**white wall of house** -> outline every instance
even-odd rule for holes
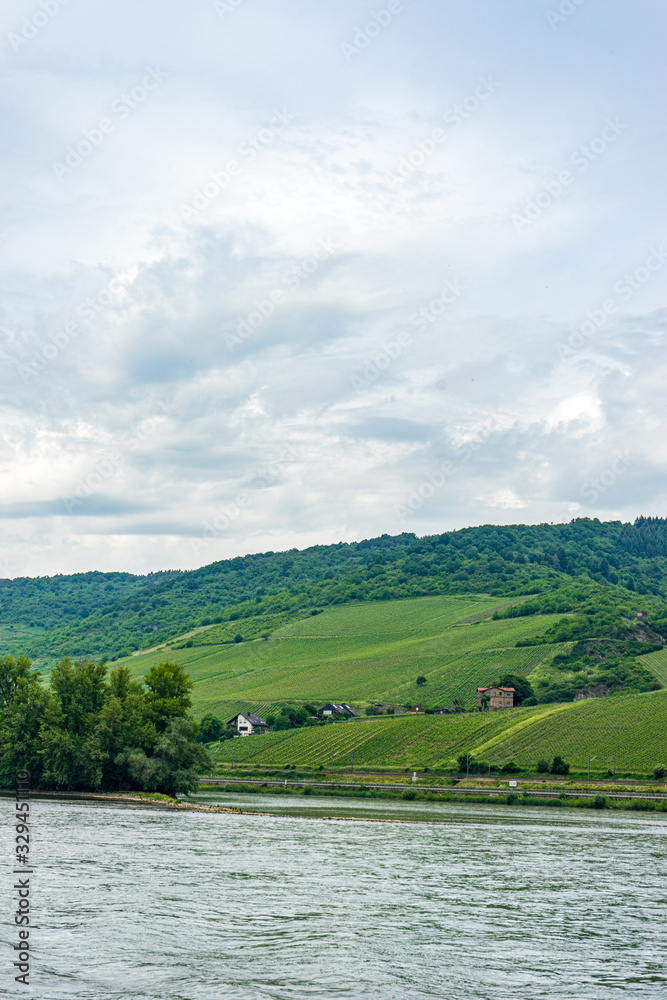
[[[237,721],[237,730],[243,735],[249,735],[253,733],[254,729],[252,725],[249,720],[244,717],[243,715],[239,714]]]

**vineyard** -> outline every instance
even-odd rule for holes
[[[642,657],[641,661],[648,669],[652,671],[661,683],[667,686],[667,648],[666,648]]]
[[[433,597],[330,607],[321,613],[281,627],[265,640],[161,650],[133,657],[127,661],[136,677],[161,659],[172,658],[183,664],[195,682],[194,703],[198,716],[207,712],[229,717],[242,708],[261,713],[269,703],[344,701],[362,707],[376,700],[399,704],[450,705],[455,698],[472,705],[477,685],[492,683],[504,672],[526,675],[547,665],[560,648],[553,645],[514,648],[518,640],[544,632],[560,616],[548,615],[490,621],[493,610],[507,603],[507,598],[461,597]],[[416,676],[425,675],[427,683],[418,689]]]
[[[513,760],[523,767],[533,769],[539,759],[561,755],[576,769],[586,768],[588,755],[592,757],[591,773],[605,773],[614,757],[616,770],[650,773],[657,764],[667,763],[667,691],[645,694],[636,694],[502,712],[453,716],[409,716],[380,718],[226,741],[219,746],[215,755],[220,762],[230,761],[233,746],[236,762],[265,766],[322,766],[333,765],[349,765],[354,754],[354,766],[415,768],[448,766],[466,752],[497,765]]]

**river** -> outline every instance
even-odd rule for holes
[[[31,989],[15,986],[11,966],[12,926],[3,922],[4,960],[0,996],[82,1000],[212,1000],[216,998],[303,1000],[410,1000],[414,998],[600,1000],[624,994],[658,998],[667,995],[665,963],[667,816],[475,804],[373,801],[210,793],[199,799],[287,814],[276,816],[162,812],[156,809],[87,802],[39,800],[33,803],[34,920]],[[11,800],[0,801],[8,816],[2,835],[4,858],[11,857]],[[5,914],[11,911],[10,875],[5,880]],[[414,820],[406,823],[369,822],[368,817]],[[355,816],[359,821],[335,821],[321,816]]]

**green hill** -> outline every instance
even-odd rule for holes
[[[646,694],[626,695],[502,712],[448,716],[407,716],[372,719],[225,741],[215,748],[218,762],[231,762],[233,751],[235,762],[257,766],[327,766],[333,759],[334,765],[349,765],[354,753],[354,765],[364,767],[436,768],[452,766],[460,754],[471,753],[479,760],[487,760],[496,766],[512,761],[531,771],[539,760],[560,755],[575,769],[583,770],[591,754],[593,772],[603,773],[612,767],[611,757],[615,757],[615,771],[650,773],[656,765],[667,763],[667,691]]]
[[[269,552],[222,561],[188,572],[175,571],[142,577],[99,573],[0,581],[0,654],[17,649],[13,630],[34,631],[23,638],[22,650],[44,667],[64,656],[116,658],[169,641],[199,627],[258,619],[272,631],[271,619],[281,615],[300,617],[314,609],[362,601],[383,601],[433,595],[459,595],[472,592],[501,597],[534,594],[560,594],[553,611],[572,610],[572,591],[605,593],[618,603],[655,601],[667,595],[667,519],[641,517],[632,525],[581,518],[567,524],[494,526],[487,525],[421,538],[409,533],[279,553]]]
[[[263,714],[272,704],[344,702],[362,709],[376,702],[398,705],[450,706],[456,698],[470,708],[476,703],[476,687],[491,684],[506,673],[529,677],[539,693],[539,684],[548,686],[554,675],[564,676],[553,664],[554,658],[569,651],[573,643],[546,642],[533,645],[534,639],[563,619],[559,614],[491,619],[492,615],[507,606],[507,599],[473,596],[445,596],[335,606],[280,627],[267,638],[245,642],[207,643],[207,637],[215,637],[217,626],[199,631],[192,637],[193,646],[173,651],[165,647],[126,659],[135,677],[143,674],[154,664],[166,658],[177,658],[194,680],[194,707],[198,717],[208,712],[226,719],[243,709]],[[589,683],[589,673],[579,670],[582,688]],[[416,677],[426,677],[426,683],[418,687]]]

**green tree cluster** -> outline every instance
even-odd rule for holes
[[[142,683],[132,679],[128,667],[116,667],[108,677],[106,664],[64,659],[52,670],[49,689],[44,686],[28,658],[6,656],[0,660],[0,781],[4,787],[13,787],[17,769],[29,769],[33,788],[67,790],[140,789],[174,795],[187,793],[197,787],[199,773],[211,766],[207,750],[194,742],[198,726],[187,717],[192,683],[181,666],[166,661],[152,668]]]

